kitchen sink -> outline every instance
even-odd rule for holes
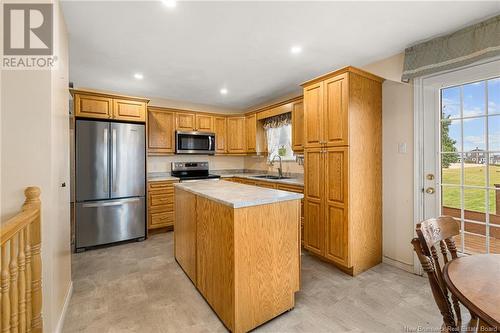
[[[252,178],[269,179],[277,180],[282,179],[289,179],[292,177],[288,177],[282,176],[283,177],[272,175],[260,175],[256,176],[251,176]]]

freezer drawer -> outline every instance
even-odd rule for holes
[[[88,247],[137,238],[145,237],[145,197],[137,197],[124,199],[77,203],[76,210],[76,248]]]

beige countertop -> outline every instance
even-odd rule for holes
[[[147,174],[147,181],[177,181],[180,179],[179,178],[171,176],[170,173],[166,172],[152,172]]]
[[[175,187],[215,201],[234,208],[238,208],[254,206],[293,200],[299,200],[303,198],[303,194],[265,188],[220,180],[218,181],[209,180],[203,181],[180,183],[173,184]]]

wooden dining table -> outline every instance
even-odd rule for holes
[[[444,279],[450,291],[458,298],[460,302],[481,319],[490,326],[495,328],[500,329],[500,254],[480,254],[460,257],[447,263],[444,268]]]

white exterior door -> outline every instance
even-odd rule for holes
[[[500,253],[500,59],[454,71],[415,80],[415,117],[416,127],[415,140],[416,144],[415,197],[416,224],[422,220],[443,215],[454,216],[460,224],[461,234],[456,240],[457,248],[464,253]]]

